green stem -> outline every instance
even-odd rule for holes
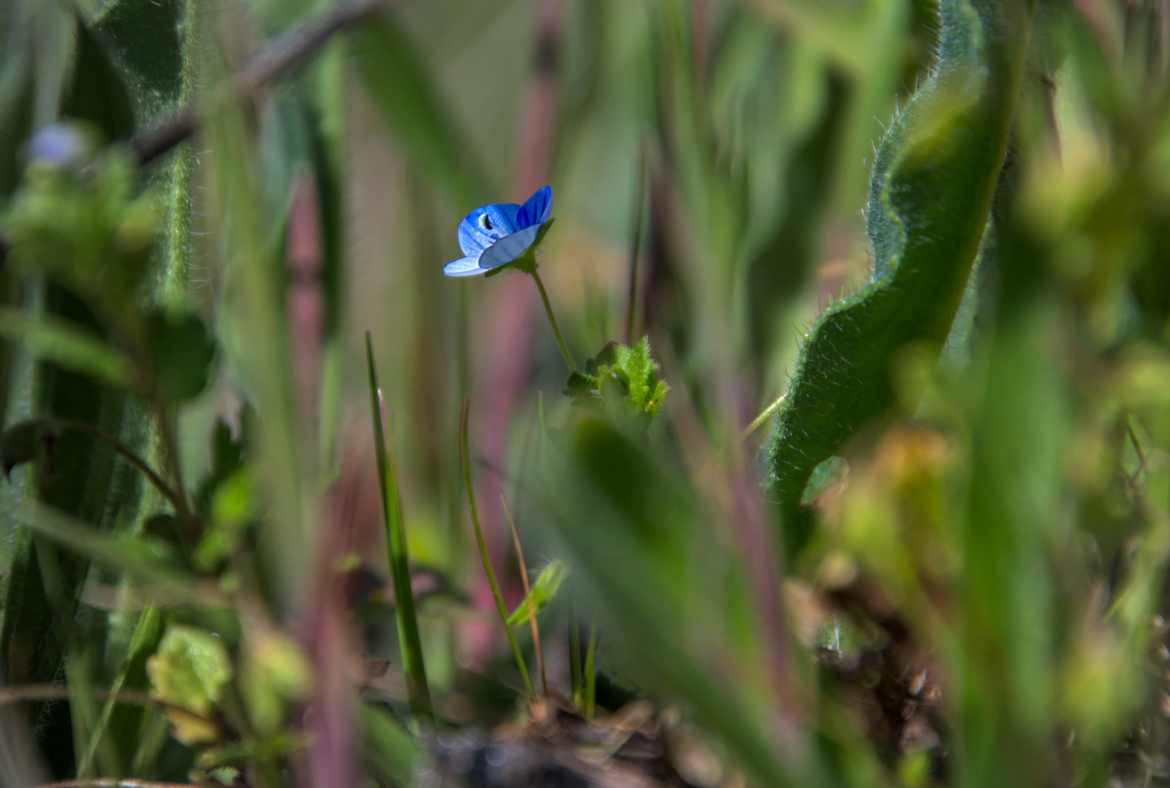
[[[577,367],[569,351],[554,314],[545,288],[537,270],[533,268],[530,272],[537,286],[545,312],[548,318],[555,336],[559,349],[566,364],[571,372],[576,371]]]
[[[500,620],[528,695],[532,696],[534,692],[526,664],[514,634],[508,622],[508,610],[503,598],[492,564],[481,525],[471,475],[468,430],[470,400],[465,398],[462,408],[460,422],[460,450],[462,470],[473,527],[483,568],[490,587]]]
[[[140,456],[129,446],[116,436],[100,428],[83,422],[68,420],[51,420],[50,425],[61,431],[86,434],[105,443],[143,474],[173,506],[178,514],[186,516],[188,508],[182,495],[165,481],[160,474],[151,467],[147,461]]]

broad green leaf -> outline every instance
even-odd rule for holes
[[[163,637],[157,653],[146,661],[153,697],[207,715],[214,709],[233,674],[232,664],[222,641],[212,633],[186,626],[170,625]],[[185,715],[167,712],[174,726],[176,738],[189,745],[217,740],[219,733],[216,727]]]
[[[118,8],[111,1],[103,4],[104,20],[95,31],[107,47],[130,89],[138,130],[155,124],[182,105],[196,101],[202,51],[199,43],[207,38],[203,19],[213,13],[196,0],[153,2],[147,8],[136,2],[117,0]],[[156,245],[144,294],[148,302],[172,308],[192,304],[191,282],[196,272],[197,239],[192,232],[193,205],[198,184],[194,146],[190,143],[181,145],[164,166],[155,165],[148,174],[149,188],[158,195],[163,214],[160,239]],[[166,622],[166,614],[149,607],[139,616],[113,616],[107,658],[122,659],[123,669],[118,677],[128,689],[141,690],[149,686],[144,663],[157,644]],[[165,718],[154,709],[120,706],[108,719],[107,728],[96,731],[121,744],[125,774],[144,773],[169,739]],[[168,462],[153,416],[143,403],[131,402],[122,423],[120,436],[156,467],[166,467]],[[120,488],[111,489],[109,498],[122,502],[131,529],[138,529],[161,504],[157,490],[131,480]],[[176,540],[177,529],[168,538]]]
[[[105,527],[118,513],[109,503],[111,490],[125,491],[111,449],[86,438],[61,443],[55,453],[52,476],[34,470],[0,487],[0,656],[6,684],[50,682],[60,673],[65,642],[52,629],[53,621],[76,607],[88,569],[88,558],[59,551],[25,527],[28,502],[38,497],[71,516]],[[66,333],[31,326],[44,317],[99,334],[90,311],[71,296],[32,276],[19,289],[23,318],[8,322],[9,336],[21,335],[27,342],[16,345],[6,359],[6,424],[41,415],[83,421],[106,431],[117,431],[124,394],[96,384],[95,378],[77,374],[70,365],[121,379],[129,368],[121,361],[107,363],[109,356],[95,341],[89,348],[73,343]],[[7,214],[17,171],[23,169],[29,133],[58,121],[63,97],[85,58],[74,58],[76,18],[68,4],[21,0],[6,4],[7,20],[0,73],[0,203]],[[32,712],[45,715],[44,732],[67,724],[68,709],[43,707]],[[33,342],[62,352],[66,365],[43,364]],[[5,281],[13,282],[15,261],[8,255]],[[56,226],[69,225],[68,217],[57,213]],[[86,639],[93,631],[88,625],[77,633]],[[59,747],[62,742],[46,737],[46,746]],[[53,602],[48,598],[48,582],[53,583]]]
[[[174,108],[181,87],[185,49],[181,37],[180,24],[192,21],[183,19],[184,10],[192,5],[186,0],[110,0],[92,21],[93,28],[113,50],[114,59],[122,70],[129,85],[140,124],[154,121]]]
[[[79,18],[77,24],[77,46],[75,74],[61,112],[67,118],[87,121],[99,129],[106,140],[117,141],[128,139],[134,131],[135,121],[131,99],[121,74],[115,67],[105,49],[106,44],[101,35],[89,29]]]
[[[1005,152],[1022,70],[1030,16],[1023,5],[948,0],[942,4],[939,67],[896,118],[877,152],[867,211],[867,229],[874,252],[873,276],[866,288],[826,309],[806,337],[768,453],[770,488],[779,501],[787,542],[794,548],[808,535],[798,507],[812,470],[863,428],[889,411],[896,401],[892,377],[900,353],[914,344],[936,355],[949,332],[979,248]]]
[[[53,681],[60,671],[62,649],[67,645],[48,631],[50,620],[42,568],[56,573],[63,605],[75,606],[93,556],[190,600],[188,578],[175,574],[146,542],[121,542],[108,535],[115,521],[125,522],[143,486],[136,470],[114,458],[110,448],[82,436],[63,440],[54,455],[53,474],[26,474],[15,484],[2,486],[4,547],[0,549],[1,598],[0,641],[5,682],[17,684]],[[58,120],[59,110],[94,122],[108,134],[126,135],[130,127],[125,91],[110,66],[105,47],[116,40],[106,32],[81,29],[74,44],[78,24],[72,5],[22,0],[12,4],[14,27],[6,30],[0,87],[0,202],[7,211],[11,183],[3,171],[9,161],[18,166],[24,157],[28,132]],[[37,414],[82,422],[118,436],[137,449],[145,431],[126,423],[126,397],[119,389],[132,382],[130,361],[101,343],[105,326],[97,326],[92,310],[70,294],[33,278],[24,285],[20,316],[4,315],[4,335],[20,339],[8,368],[7,422]],[[106,192],[96,201],[107,210],[118,255],[98,253],[89,271],[119,292],[124,304],[135,295],[131,277],[115,282],[121,274],[144,270],[154,239],[152,226],[142,233],[145,200],[132,210]],[[65,205],[50,200],[48,223],[80,232],[77,249],[88,243],[86,223],[73,224]],[[96,753],[109,717],[107,708],[99,717],[88,748],[77,742],[77,757],[83,761]],[[41,731],[61,730],[69,709],[59,705],[42,715]],[[153,16],[163,3],[135,2],[128,19],[135,23]],[[54,507],[30,516],[28,506],[35,495]],[[42,533],[77,548],[74,554],[54,550]],[[135,55],[150,49],[156,39],[122,43],[135,48]],[[86,642],[99,633],[88,625],[75,631]],[[141,710],[122,707],[113,716],[141,717]],[[163,96],[135,94],[129,98],[162,103]],[[56,737],[42,740],[51,751],[61,749]],[[111,185],[104,170],[96,179],[102,189]],[[126,195],[138,189],[131,171]],[[127,679],[140,687],[143,679],[130,672]],[[120,314],[135,315],[138,304]]]
[[[180,403],[198,396],[206,387],[210,379],[211,367],[216,351],[215,341],[203,320],[194,313],[177,313],[166,311],[153,311],[146,316],[146,341],[159,394],[169,403]]]

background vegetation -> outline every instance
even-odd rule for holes
[[[265,0],[0,0],[0,398],[4,411],[0,491],[0,783],[7,785],[958,785],[1152,785],[1170,781],[1170,631],[1164,573],[1170,544],[1170,8],[1163,0],[514,0],[510,2]],[[479,279],[443,280],[461,216],[484,202],[520,202],[545,182],[555,188],[554,224],[536,258],[570,355],[563,359],[531,278],[518,269]]]

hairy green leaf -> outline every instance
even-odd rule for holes
[[[109,45],[130,86],[135,108],[140,121],[152,121],[173,108],[180,89],[183,67],[183,51],[180,34],[185,0],[110,0],[92,22],[95,30]]]
[[[642,419],[647,419],[657,413],[670,388],[659,375],[659,366],[652,357],[648,337],[644,337],[632,347],[611,341],[594,357],[586,361],[584,369],[570,374],[566,384],[566,393],[577,403],[587,406],[600,405],[616,417],[632,416]]]
[[[892,377],[900,353],[913,344],[937,355],[950,329],[979,248],[1005,153],[1018,90],[1030,20],[1024,4],[969,0],[946,0],[941,6],[940,57],[932,76],[893,121],[876,155],[867,213],[867,229],[874,255],[872,281],[856,294],[833,305],[818,319],[805,340],[768,453],[770,489],[779,501],[790,548],[800,543],[808,526],[799,521],[799,503],[813,469],[864,427],[888,412],[896,400]]]
[[[105,42],[100,34],[90,29],[79,19],[77,23],[77,61],[74,78],[61,113],[68,118],[87,121],[95,125],[108,141],[129,139],[134,130],[135,121],[131,98],[122,77],[107,54]]]

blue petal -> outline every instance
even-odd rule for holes
[[[531,248],[539,233],[542,225],[536,225],[520,230],[497,241],[481,254],[479,258],[479,266],[486,271],[513,262],[521,257]]]
[[[476,256],[468,256],[446,263],[443,269],[443,275],[454,278],[475,276],[485,274],[487,270],[479,267],[479,258]]]
[[[458,232],[460,246],[465,255],[476,256],[501,238],[515,231],[518,226],[516,221],[520,206],[512,203],[501,203],[484,205],[470,212],[460,223]]]
[[[93,148],[91,138],[79,127],[67,124],[51,124],[38,130],[29,143],[27,155],[30,160],[65,167],[80,164]]]
[[[523,229],[535,225],[542,224],[547,221],[551,213],[553,202],[553,192],[551,186],[545,185],[536,191],[520,208],[515,221],[515,229]]]

